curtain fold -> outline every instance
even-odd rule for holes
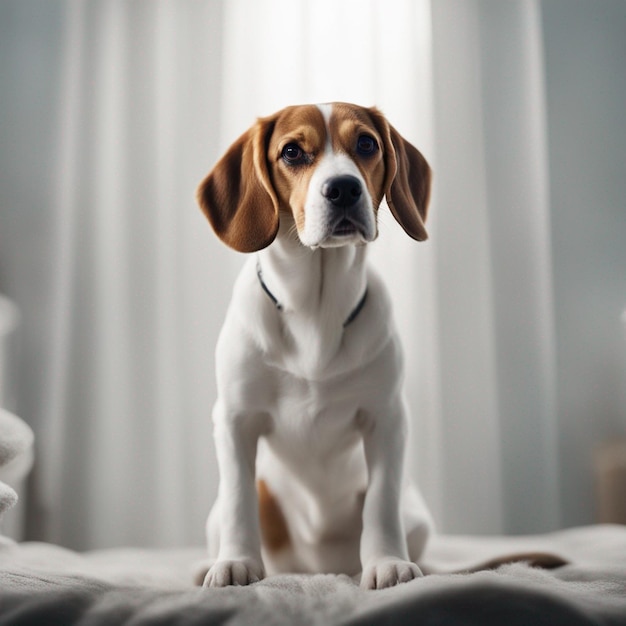
[[[556,407],[556,345],[553,294],[545,76],[540,7],[538,2],[511,4],[488,2],[481,5],[480,30],[482,46],[480,59],[483,70],[483,107],[488,209],[493,259],[494,323],[502,464],[504,528],[508,533],[541,532],[555,528],[560,524],[558,468],[559,464]]]
[[[538,2],[450,1],[433,3],[437,162],[440,173],[437,189],[438,229],[436,237],[439,308],[442,410],[445,518],[454,532],[530,532],[550,530],[559,524],[555,398],[555,348],[551,277],[548,170],[541,21]]]
[[[51,275],[54,281],[47,383],[32,498],[31,535],[79,548],[124,544],[171,545],[203,541],[203,525],[216,484],[209,411],[214,393],[212,349],[239,261],[212,242],[212,234],[195,203],[194,188],[218,155],[216,146],[219,123],[216,86],[219,73],[221,12],[219,3],[127,2],[66,3],[60,112],[54,256],[60,261]]]

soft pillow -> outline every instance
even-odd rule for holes
[[[14,489],[4,482],[5,480],[14,481],[25,475],[28,471],[32,462],[33,433],[29,426],[22,420],[8,411],[0,408],[0,517],[17,502],[18,497]],[[0,536],[0,544],[9,540]]]

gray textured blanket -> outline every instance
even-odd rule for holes
[[[0,626],[11,625],[175,625],[251,624],[258,625],[311,624],[328,625],[337,624],[492,625],[626,625],[626,526],[592,526],[532,537],[514,538],[436,537],[430,545],[425,560],[427,568],[441,572],[383,591],[362,591],[350,577],[330,575],[288,575],[271,578],[247,588],[208,590],[192,587],[193,564],[204,555],[200,549],[168,551],[124,549],[80,554],[47,544],[28,543],[0,548]],[[570,561],[568,565],[547,571],[519,563],[476,573],[449,573],[504,554],[539,550],[549,551]]]

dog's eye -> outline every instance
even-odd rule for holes
[[[378,147],[376,140],[372,137],[368,135],[360,135],[357,141],[357,152],[364,156],[368,156],[373,154],[377,151]]]
[[[294,164],[301,164],[304,160],[304,152],[297,144],[293,143],[289,143],[283,148],[282,153],[282,157],[286,163],[293,165]]]

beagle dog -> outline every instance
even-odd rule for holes
[[[218,237],[235,250],[255,254],[249,257],[237,280],[216,350],[218,396],[212,415],[220,478],[219,492],[207,523],[210,565],[202,573],[205,586],[247,585],[273,573],[294,572],[360,574],[363,588],[384,588],[422,576],[417,563],[433,523],[421,495],[405,477],[404,461],[407,432],[407,411],[402,391],[402,353],[392,317],[390,298],[380,278],[366,263],[367,244],[377,238],[377,213],[384,196],[395,219],[412,239],[423,241],[432,173],[422,154],[402,137],[377,109],[341,103],[289,107],[259,121],[235,142],[199,186],[198,202]]]

